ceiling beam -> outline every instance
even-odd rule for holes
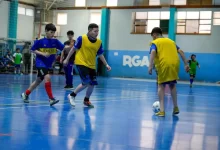
[[[51,10],[50,9],[54,4],[57,0],[54,0],[51,4],[47,9],[47,10]]]

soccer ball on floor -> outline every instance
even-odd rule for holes
[[[154,113],[158,113],[160,110],[160,103],[161,102],[157,101],[153,103],[152,108],[152,109]]]

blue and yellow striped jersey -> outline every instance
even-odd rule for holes
[[[33,51],[37,50],[39,51],[52,54],[47,58],[43,56],[39,55],[36,56],[36,67],[49,68],[51,68],[53,63],[54,62],[57,51],[58,48],[58,50],[62,50],[64,49],[64,45],[58,40],[54,38],[50,39],[46,38],[42,38],[44,39],[41,39],[35,42],[31,49]]]

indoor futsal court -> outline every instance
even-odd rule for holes
[[[219,38],[220,28],[220,0],[68,0],[0,0],[0,150],[220,150],[220,62]]]

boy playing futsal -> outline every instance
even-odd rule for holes
[[[66,82],[66,86],[64,88],[68,89],[72,89],[73,87],[73,68],[74,66],[75,52],[71,57],[68,64],[65,66],[64,67]],[[72,48],[74,46],[75,40],[73,39],[74,33],[73,31],[68,31],[67,34],[69,40],[64,43],[64,45],[67,45],[71,47]],[[65,60],[70,50],[63,50],[61,54],[60,64],[61,62],[62,64],[64,59]]]
[[[21,72],[21,68],[22,54],[21,55],[20,50],[18,47],[16,50],[16,53],[13,54],[14,61],[15,67],[14,73],[16,74],[20,74]]]
[[[190,87],[192,87],[193,82],[196,75],[196,71],[197,67],[197,65],[200,70],[200,66],[198,62],[197,60],[196,62],[196,55],[194,54],[191,55],[191,60],[188,60],[189,65],[190,69],[189,71],[190,79]]]
[[[49,72],[49,70],[52,66],[53,62],[54,62],[57,51],[57,49],[62,50],[65,48],[66,49],[70,48],[68,47],[64,47],[64,45],[58,40],[54,38],[54,35],[56,31],[56,29],[55,25],[51,24],[47,24],[45,27],[46,37],[36,41],[31,49],[34,54],[35,52],[36,56],[36,66],[38,70],[37,78],[24,93],[20,94],[22,98],[25,103],[29,103],[29,102],[28,98],[31,92],[44,80],[45,82],[45,87],[49,100],[50,106],[51,106],[59,102],[59,100],[56,100],[53,95],[52,93],[51,82]]]
[[[75,90],[75,91],[68,95],[68,98],[72,106],[75,106],[75,98],[77,94],[86,88],[87,88],[86,95],[84,99],[84,105],[90,107],[94,107],[89,100],[94,88],[94,86],[98,84],[96,78],[96,56],[98,55],[101,61],[103,62],[109,72],[111,68],[107,63],[104,56],[103,55],[102,43],[100,39],[97,39],[99,28],[97,24],[95,24],[91,23],[88,27],[88,33],[79,37],[78,38],[74,46],[70,51],[67,57],[64,61],[64,65],[67,65],[72,54],[76,51],[75,61],[76,67],[78,70],[82,82]]]
[[[188,67],[187,61],[183,52],[175,43],[175,42],[168,38],[164,38],[162,35],[162,31],[160,28],[156,27],[152,30],[151,35],[154,40],[152,43],[150,50],[151,55],[150,56],[150,64],[148,70],[149,74],[152,74],[153,65],[153,61],[154,63],[158,73],[158,92],[160,103],[160,112],[156,113],[157,116],[165,117],[164,105],[165,85],[168,84],[170,88],[171,94],[173,101],[174,106],[173,113],[174,115],[179,113],[179,109],[177,103],[177,99],[176,84],[178,79],[179,67],[180,63],[179,59],[178,54],[179,53],[185,65],[185,70],[188,71],[189,69],[189,65]]]

